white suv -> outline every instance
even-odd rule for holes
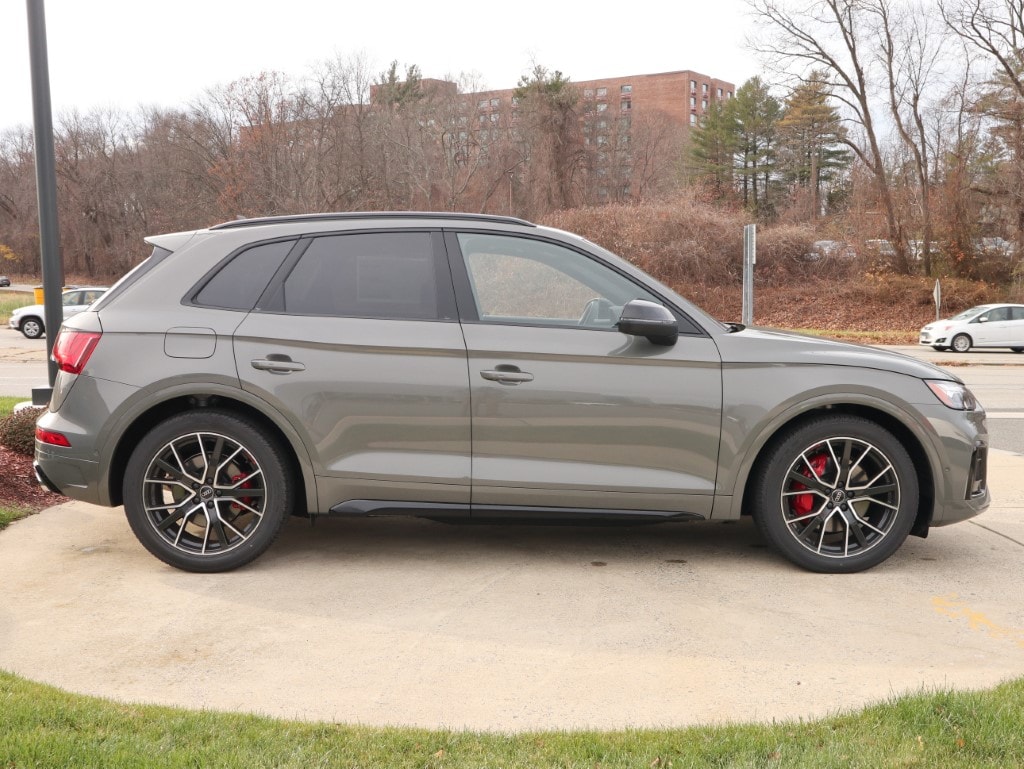
[[[39,304],[18,308],[13,311],[9,320],[9,328],[20,331],[27,337],[33,339],[41,337],[45,333],[44,318],[44,305]],[[109,289],[106,287],[82,287],[62,292],[63,316],[66,319],[86,309]]]

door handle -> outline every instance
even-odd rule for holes
[[[479,373],[486,380],[493,381],[507,385],[516,385],[521,383],[533,381],[534,377],[531,373],[523,372],[517,367],[512,365],[502,364],[491,370],[484,370]]]
[[[271,354],[263,359],[255,359],[250,362],[254,369],[265,371],[275,374],[286,374],[305,370],[304,364],[292,361],[289,356],[280,354]]]

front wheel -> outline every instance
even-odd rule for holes
[[[951,341],[951,348],[958,353],[964,353],[971,349],[972,343],[970,336],[962,333],[955,335]]]
[[[252,561],[271,545],[294,504],[293,480],[282,450],[256,423],[228,411],[196,410],[174,416],[154,427],[139,443],[127,464],[123,487],[125,514],[135,535],[148,551],[164,562],[189,572],[218,572],[231,570]]]
[[[754,477],[753,514],[762,536],[780,553],[799,566],[815,572],[846,573],[861,571],[883,562],[901,546],[911,530],[918,510],[919,492],[914,464],[904,446],[889,432],[874,422],[855,416],[828,416],[797,426],[772,445]]]
[[[1024,352],[1024,347],[1010,347],[1011,351],[1015,353],[1020,353]]]
[[[42,321],[34,317],[24,318],[20,326],[20,329],[24,336],[30,339],[36,339],[42,336],[44,332],[44,327]]]

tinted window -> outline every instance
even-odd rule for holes
[[[78,291],[74,291],[63,294],[62,303],[65,306],[72,306],[82,304],[82,292]]]
[[[1009,308],[1005,307],[998,307],[989,311],[986,316],[989,322],[1001,321],[1005,321],[1009,319]]]
[[[198,304],[228,309],[251,310],[293,245],[295,241],[284,241],[255,246],[239,253],[218,271],[197,294],[194,301]]]
[[[428,233],[373,233],[320,237],[312,242],[284,283],[284,311],[290,313],[335,316],[394,319],[439,319],[437,280],[431,238]]]
[[[1020,320],[1024,320],[1024,307],[1010,307],[1011,316],[1011,320],[1019,321]]]

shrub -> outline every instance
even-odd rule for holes
[[[28,407],[12,413],[0,422],[0,443],[13,451],[28,456],[32,456],[34,452],[35,430],[37,418],[45,411],[45,407]]]

